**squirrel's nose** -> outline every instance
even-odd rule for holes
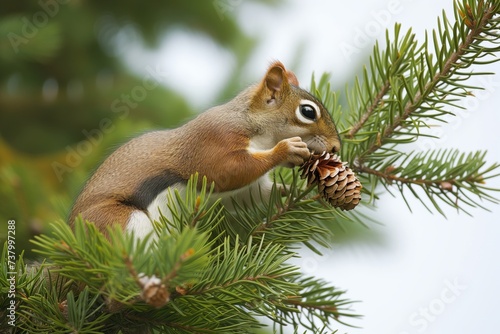
[[[336,139],[333,144],[332,147],[331,152],[334,153],[334,154],[339,152],[341,147],[341,144],[340,139]]]

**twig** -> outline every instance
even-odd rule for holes
[[[356,171],[360,173],[365,173],[373,175],[385,180],[389,183],[396,182],[404,184],[413,184],[421,186],[434,186],[438,187],[443,190],[451,190],[450,188],[456,181],[455,179],[439,180],[413,179],[401,177],[396,175],[389,172],[383,172],[376,170],[370,168],[365,166],[357,167]]]
[[[358,122],[357,121],[345,136],[348,138],[353,138],[371,116],[382,101],[383,98],[387,93],[390,87],[390,83],[388,79],[383,85],[370,106],[368,107],[366,111],[361,117]]]

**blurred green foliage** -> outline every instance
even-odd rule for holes
[[[29,249],[28,238],[44,230],[46,223],[58,218],[64,219],[72,201],[90,173],[111,150],[125,140],[147,129],[174,127],[194,114],[185,98],[155,81],[155,74],[141,78],[124,65],[122,56],[130,50],[142,46],[154,49],[169,30],[180,29],[207,36],[232,53],[239,64],[245,61],[256,41],[244,34],[233,17],[234,10],[242,3],[224,0],[189,2],[172,0],[159,2],[127,1],[113,2],[66,0],[43,0],[27,2],[4,1],[0,3],[0,117],[0,226],[9,219],[17,220],[17,249]],[[146,92],[146,97],[138,103],[125,99],[135,88],[137,97]],[[227,84],[232,85],[240,74],[237,70]],[[259,0],[268,5],[278,0]],[[0,239],[4,239],[6,231],[2,227]],[[220,93],[227,94],[227,87]]]

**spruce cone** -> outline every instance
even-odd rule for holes
[[[309,185],[313,183],[318,184],[318,190],[321,196],[333,206],[345,210],[350,210],[357,206],[361,199],[361,192],[362,186],[353,171],[334,154],[324,152],[320,155],[314,154],[299,168],[302,172],[301,177],[307,179]]]
[[[166,286],[162,283],[160,279],[153,275],[153,277],[149,277],[144,274],[139,274],[139,281],[142,289],[140,297],[146,302],[154,307],[159,308],[167,304],[170,299],[170,295],[168,291]]]

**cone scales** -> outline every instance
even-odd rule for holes
[[[302,172],[301,177],[306,178],[309,185],[316,183],[318,187],[319,194],[333,206],[345,210],[351,210],[357,206],[361,199],[361,192],[362,186],[353,171],[334,154],[324,152],[320,155],[314,154],[299,168]]]

